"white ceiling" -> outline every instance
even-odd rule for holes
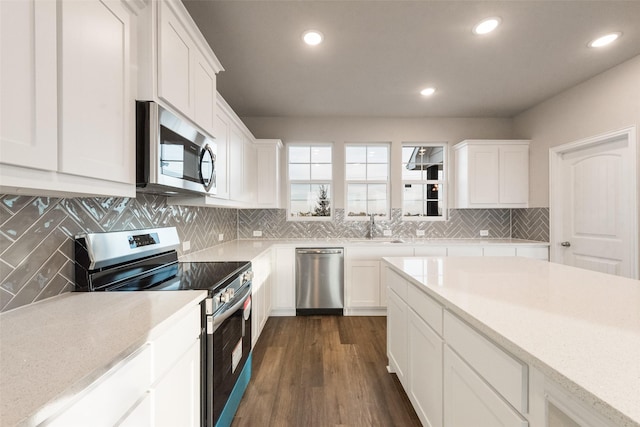
[[[226,70],[218,75],[218,90],[240,116],[363,116],[386,117],[511,117],[564,90],[640,54],[640,1],[539,0],[535,1],[399,1],[310,1],[182,0]],[[492,34],[476,37],[471,30],[478,21],[489,16],[501,16],[503,24]],[[586,46],[597,35],[620,30],[624,34],[614,45],[598,50]],[[311,28],[323,31],[326,41],[318,47],[305,46],[301,40],[302,32]],[[436,86],[437,93],[428,99],[417,94],[425,86]]]

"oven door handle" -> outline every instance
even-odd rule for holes
[[[251,286],[246,286],[246,294],[239,300],[232,305],[229,309],[225,310],[219,315],[208,316],[211,320],[208,319],[208,324],[210,321],[211,328],[207,327],[207,334],[211,335],[215,332],[222,323],[242,307],[251,294]]]

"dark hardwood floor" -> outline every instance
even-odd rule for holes
[[[295,317],[273,317],[269,319],[253,353],[253,370],[252,379],[241,402],[233,422],[232,427],[249,426],[323,426],[421,426],[420,422],[396,377],[387,372],[386,341],[386,317],[299,316]]]

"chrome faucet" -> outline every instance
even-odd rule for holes
[[[370,214],[369,229],[369,239],[373,239],[374,237],[375,225],[374,214]]]

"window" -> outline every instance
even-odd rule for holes
[[[305,145],[288,145],[289,210],[288,219],[330,219],[332,211],[331,200],[332,165],[332,146],[327,144]]]
[[[403,211],[403,219],[446,219],[446,176],[444,167],[446,150],[446,145],[440,144],[426,143],[422,144],[404,144],[402,148]]]
[[[346,144],[345,149],[346,211],[345,215],[347,219],[363,219],[372,214],[379,217],[389,218],[389,144]]]

